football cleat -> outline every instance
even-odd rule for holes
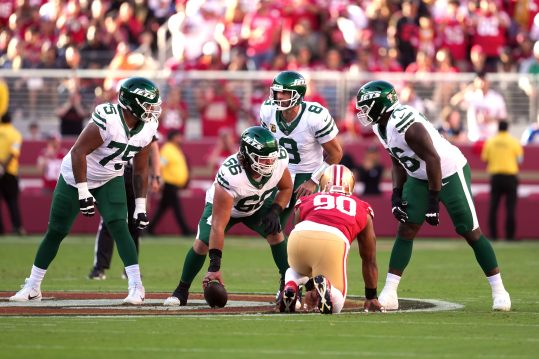
[[[292,313],[296,311],[296,305],[298,297],[298,286],[292,282],[291,284],[287,284],[284,288],[279,305],[279,311],[282,313]]]
[[[511,309],[511,302],[510,297],[508,292],[504,290],[503,292],[495,293],[493,293],[493,304],[492,309],[498,311],[510,311]]]
[[[398,298],[396,290],[390,289],[386,287],[384,287],[378,298],[379,303],[383,306],[385,310],[398,310],[399,306],[398,302]]]
[[[124,304],[133,305],[142,305],[144,301],[145,295],[145,290],[142,284],[136,284],[134,285],[129,287],[128,295],[123,301]]]
[[[316,291],[318,295],[318,308],[321,314],[333,314],[333,305],[331,295],[331,285],[329,281],[323,275],[319,275],[314,278],[314,283]]]
[[[163,302],[163,306],[182,306],[180,299],[174,296],[170,296]],[[186,303],[182,304],[185,305]]]
[[[9,298],[9,301],[16,302],[39,301],[42,299],[42,294],[39,286],[36,286],[27,278],[24,285],[21,285],[22,289],[20,290],[14,295]]]
[[[104,271],[94,267],[90,273],[89,272],[88,278],[92,280],[105,280],[106,278],[105,272]]]

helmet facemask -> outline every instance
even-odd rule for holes
[[[356,104],[356,108],[359,112],[356,115],[360,123],[364,126],[368,126],[374,122],[375,122],[374,119],[369,116],[369,114],[371,110],[375,104],[375,101],[372,101],[370,105],[365,104],[360,106],[357,102]]]
[[[298,91],[294,90],[283,89],[281,85],[273,85],[270,89],[270,98],[271,104],[275,106],[277,110],[282,111],[286,110],[295,106],[299,104],[301,100],[301,96]],[[291,94],[290,99],[285,99],[281,100],[277,99],[277,93],[284,93],[286,92]]]
[[[251,153],[247,148],[246,150],[246,154],[248,158],[248,162],[251,164],[251,168],[257,173],[263,176],[271,176],[276,165],[278,156],[278,151],[271,152],[268,156],[263,156],[255,153]]]
[[[143,109],[143,111],[139,119],[146,123],[151,121],[153,120],[158,121],[161,114],[162,109],[161,106],[162,101],[160,99],[155,103],[143,102],[141,103],[137,97],[136,101],[139,106]]]

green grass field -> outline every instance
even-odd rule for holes
[[[93,317],[0,317],[0,358],[239,358],[356,357],[395,358],[537,358],[539,350],[539,242],[494,243],[505,284],[512,297],[514,311],[507,313],[493,313],[489,286],[467,245],[461,240],[420,240],[415,243],[413,257],[399,288],[399,297],[439,299],[464,304],[464,309],[446,312],[367,314],[355,313],[327,316],[311,314],[285,315],[140,317],[97,318]],[[68,237],[61,246],[59,254],[49,269],[42,287],[43,291],[56,290],[101,291],[126,291],[127,283],[121,279],[122,265],[116,253],[106,281],[90,281],[85,278],[92,265],[94,237]],[[229,292],[252,292],[275,293],[279,279],[268,246],[263,240],[247,238],[226,238],[223,262],[223,274]],[[147,292],[171,292],[177,284],[184,256],[192,241],[185,238],[143,239],[140,260]],[[0,291],[16,291],[29,273],[40,238],[0,237]],[[357,244],[350,255],[348,286],[351,295],[363,295],[363,288]],[[383,287],[392,240],[380,240],[378,246],[379,288]],[[200,276],[193,286],[193,291],[200,291]]]

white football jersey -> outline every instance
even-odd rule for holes
[[[415,123],[421,123],[428,132],[435,148],[440,158],[441,164],[442,178],[445,178],[455,173],[467,163],[466,159],[459,149],[443,138],[430,122],[421,113],[409,106],[403,105],[399,105],[394,110],[387,124],[385,134],[381,131],[377,123],[372,126],[374,132],[378,137],[391,156],[398,160],[406,170],[409,176],[423,180],[428,180],[426,169],[426,164],[407,144],[405,138],[405,133],[410,126]]]
[[[220,167],[213,184],[206,192],[206,203],[213,203],[215,187],[219,185],[227,191],[233,198],[234,202],[231,214],[232,218],[246,217],[255,213],[272,194],[277,191],[277,185],[281,179],[288,165],[288,152],[280,146],[278,159],[272,175],[265,177],[259,182],[249,177],[240,163],[236,153],[228,157]]]
[[[97,106],[91,116],[91,121],[98,126],[101,137],[105,142],[86,157],[87,163],[87,182],[90,189],[99,187],[115,177],[123,175],[125,164],[151,142],[157,131],[158,123],[154,121],[146,123],[139,121],[136,127],[129,130],[123,117],[122,109],[116,104],[106,103]],[[63,159],[61,169],[61,173],[65,180],[70,185],[75,186],[76,184],[73,171],[70,151]]]
[[[281,111],[277,111],[268,99],[260,108],[260,122],[262,126],[270,130],[281,146],[285,148],[289,155],[289,169],[292,174],[301,173],[313,173],[323,164],[323,149],[321,145],[335,138],[338,133],[337,125],[327,109],[316,102],[302,102],[300,112],[297,118],[292,123],[287,123],[282,117]]]

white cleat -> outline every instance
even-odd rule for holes
[[[507,291],[497,293],[493,293],[493,304],[492,309],[496,311],[510,311],[511,309],[511,302],[509,294]]]
[[[399,307],[398,300],[397,292],[394,290],[388,289],[384,287],[378,298],[379,303],[383,306],[386,311],[398,310]]]
[[[40,288],[35,286],[30,282],[29,278],[26,278],[25,283],[20,291],[19,291],[14,295],[9,298],[9,301],[16,302],[21,302],[34,301],[39,302],[42,298],[42,294]]]
[[[172,297],[169,297],[164,301],[163,306],[181,306],[181,304],[180,299],[174,296],[170,296]]]
[[[145,295],[145,290],[141,283],[130,287],[129,288],[128,296],[123,300],[124,305],[125,304],[132,305],[142,305],[144,301]]]

